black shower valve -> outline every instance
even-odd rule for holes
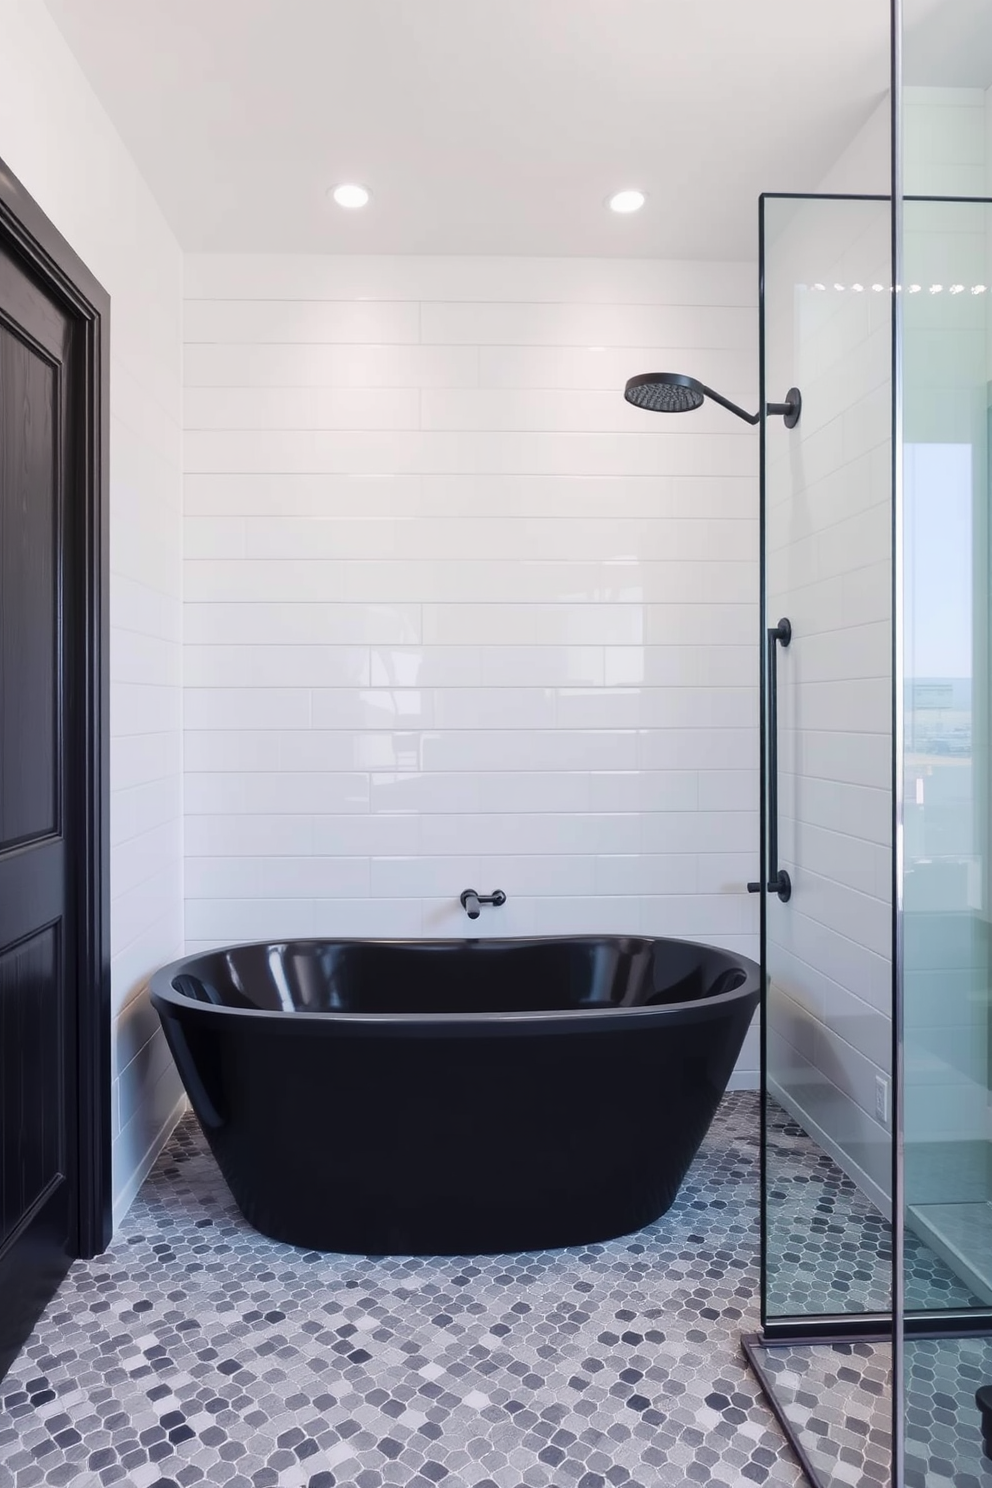
[[[788,902],[792,893],[792,882],[789,873],[784,869],[779,869],[776,875],[764,885],[768,892],[777,894],[781,902]],[[763,885],[760,881],[747,882],[746,888],[748,893],[756,894],[761,892]]]

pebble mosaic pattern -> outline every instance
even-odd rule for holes
[[[905,1488],[989,1488],[992,1483],[992,1462],[983,1457],[979,1413],[974,1399],[977,1386],[992,1381],[992,1340],[984,1338],[913,1341],[906,1345],[907,1390],[905,1439]]]
[[[770,1315],[792,1316],[890,1310],[892,1303],[892,1250],[889,1224],[854,1184],[781,1108],[769,1101],[767,1116],[768,1228],[768,1291]],[[906,1306],[915,1310],[982,1305],[967,1286],[917,1237],[908,1230],[905,1237]]]
[[[2,1386],[1,1488],[123,1484],[128,1488],[174,1488],[203,1483],[231,1488],[333,1488],[337,1485],[472,1488],[679,1488],[797,1487],[802,1477],[740,1353],[739,1336],[757,1327],[757,1097],[747,1093],[728,1096],[674,1207],[660,1223],[630,1237],[582,1249],[483,1258],[351,1258],[303,1252],[258,1236],[240,1217],[193,1121],[183,1121],[105,1256],[75,1267]]]
[[[822,1488],[881,1488],[889,1483],[891,1468],[891,1349],[887,1346],[861,1344],[759,1350],[760,1365],[779,1402],[783,1405]],[[980,1419],[974,1397],[978,1385],[992,1381],[992,1339],[973,1339],[911,1341],[906,1347],[905,1488],[992,1488],[992,1464],[982,1453]]]
[[[891,1248],[889,1224],[840,1169],[779,1106],[769,1100],[767,1114],[768,1239],[768,1293],[770,1314],[784,1316],[886,1310],[891,1306]]]
[[[770,1103],[768,1114],[769,1160],[769,1297],[781,1313],[887,1311],[891,1305],[891,1248],[888,1224],[841,1171],[780,1108]],[[822,1488],[880,1488],[890,1482],[892,1406],[890,1348],[863,1344],[761,1349],[757,1355],[768,1384],[790,1420]],[[916,1341],[906,1347],[907,1397],[905,1488],[992,1488],[992,1464],[984,1460],[974,1392],[980,1382],[992,1381],[992,1340]],[[982,1306],[980,1299],[909,1230],[905,1237],[906,1305],[913,1311]]]
[[[886,1488],[890,1482],[892,1409],[890,1349],[860,1342],[852,1345],[765,1348],[758,1350],[759,1364],[778,1402],[783,1408],[822,1488]]]
[[[76,1265],[0,1389],[0,1488],[123,1484],[127,1488],[335,1488],[339,1485],[469,1488],[748,1488],[797,1488],[802,1476],[740,1355],[739,1337],[757,1328],[758,1105],[755,1094],[728,1095],[676,1204],[662,1221],[632,1236],[582,1249],[475,1258],[353,1258],[304,1252],[261,1237],[243,1222],[191,1117],[182,1122],[106,1255]],[[885,1360],[863,1345],[840,1360],[829,1350],[766,1350],[776,1393],[790,1392],[807,1441],[846,1488],[874,1488],[885,1481]],[[794,1166],[797,1215],[815,1174],[818,1202],[831,1193],[830,1223],[806,1228],[805,1245],[849,1268],[846,1243],[862,1257],[882,1250],[861,1236],[863,1200],[784,1117],[779,1135]],[[912,1426],[922,1442],[930,1431],[948,1462],[958,1427],[949,1398],[961,1403],[961,1440],[971,1454],[976,1438],[973,1377],[984,1345],[926,1344],[947,1354],[923,1360]],[[992,1475],[954,1476],[952,1488],[992,1488]],[[804,1287],[810,1273],[801,1268],[782,1285]],[[932,1488],[925,1469],[906,1488]],[[922,1273],[930,1277],[939,1263],[923,1258]]]

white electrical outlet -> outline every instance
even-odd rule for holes
[[[889,1104],[890,1082],[888,1077],[876,1074],[875,1085],[875,1117],[883,1126],[888,1127],[889,1123]]]

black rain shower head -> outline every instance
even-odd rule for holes
[[[633,405],[648,411],[666,413],[681,413],[699,408],[707,397],[713,400],[751,425],[756,425],[760,419],[760,413],[750,414],[697,380],[683,374],[673,373],[647,373],[630,378],[625,387],[625,399]],[[788,391],[786,403],[766,405],[767,415],[782,415],[786,427],[791,429],[798,423],[801,411],[801,396],[798,389],[793,388]]]
[[[641,374],[628,380],[625,389],[625,400],[638,407],[652,412],[679,413],[694,410],[703,404],[706,393],[705,387],[696,380],[681,374]]]

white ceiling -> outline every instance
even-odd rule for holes
[[[48,0],[48,5],[187,250],[474,254],[621,255],[702,258],[753,257],[758,194],[763,190],[810,190],[882,97],[888,74],[889,0],[230,0]],[[373,189],[373,203],[361,213],[345,213],[325,196],[329,185],[357,179]],[[606,195],[630,184],[649,192],[647,207],[635,217],[618,217],[603,208]]]

